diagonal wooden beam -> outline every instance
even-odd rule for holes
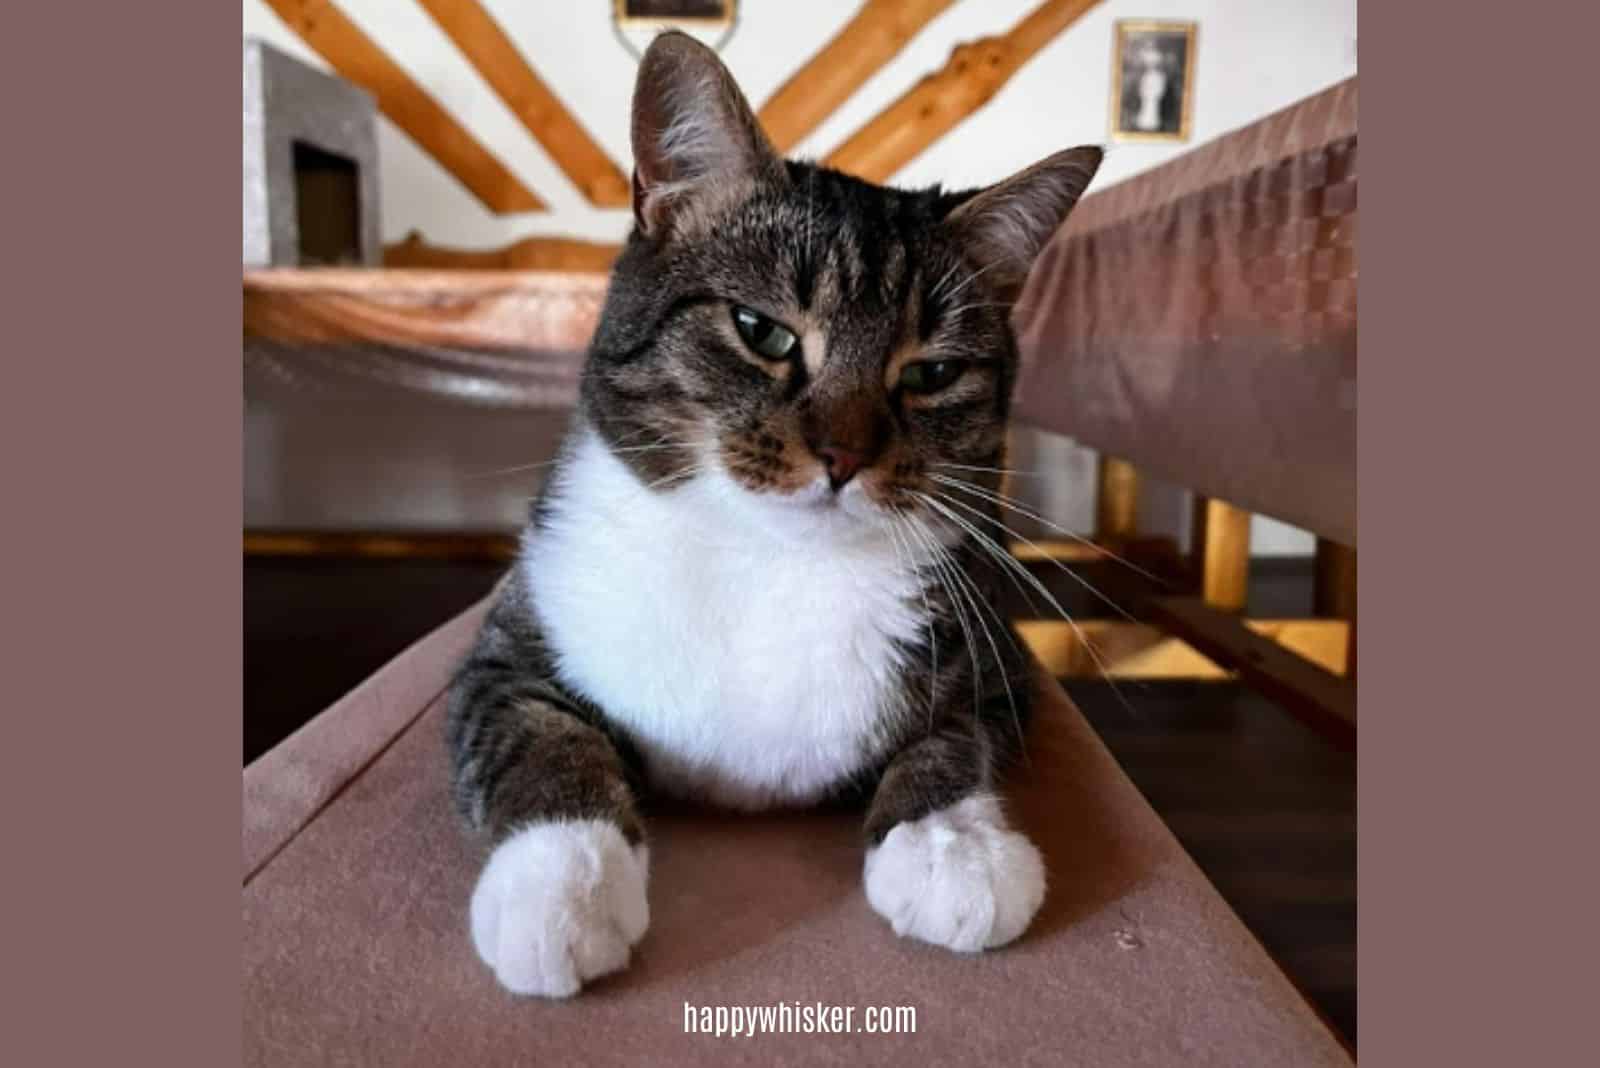
[[[1047,0],[1004,35],[959,45],[943,68],[923,78],[826,158],[826,165],[874,182],[883,182],[984,104],[1036,53],[1101,0]]]
[[[840,107],[862,84],[898,53],[928,22],[948,8],[954,0],[866,0],[857,14],[826,45],[780,87],[761,109],[759,117],[770,139],[780,152],[787,153]]]
[[[628,207],[631,201],[630,182],[528,63],[494,18],[475,0],[417,0],[591,204],[601,207]]]
[[[1096,679],[1153,678],[1220,679],[1235,677],[1234,671],[1199,651],[1195,646],[1154,624],[1083,618],[1070,623],[1057,619],[1014,619],[1018,635],[1052,676]],[[1330,674],[1341,669],[1350,639],[1349,624],[1342,620],[1310,619],[1239,620],[1245,632],[1265,638]]]
[[[423,90],[399,66],[329,0],[265,0],[283,22],[346,79],[372,93],[380,110],[470,191],[486,207],[497,214],[546,211],[546,205]]]
[[[1343,748],[1354,748],[1357,726],[1357,694],[1354,682],[1335,674],[1247,627],[1238,617],[1212,607],[1199,598],[1153,598],[1145,605],[1155,622],[1224,667],[1235,670],[1249,684]]]

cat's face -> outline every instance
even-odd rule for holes
[[[996,301],[941,224],[955,198],[877,188],[831,172],[790,164],[782,181],[766,182],[674,234],[670,247],[650,252],[636,245],[618,266],[617,288],[645,287],[661,313],[646,352],[608,368],[596,396],[614,438],[680,446],[620,453],[656,479],[692,465],[717,473],[742,490],[808,508],[839,508],[864,517],[876,509],[914,509],[928,473],[941,464],[998,467],[1015,359],[1004,303]]]
[[[635,100],[635,231],[617,265],[584,383],[586,415],[616,451],[646,482],[665,489],[690,478],[711,478],[770,512],[815,524],[881,523],[883,516],[922,510],[936,475],[980,481],[1000,464],[1017,353],[1008,323],[1010,307],[1035,253],[1087,183],[1100,157],[1096,148],[1063,153],[990,190],[956,194],[886,189],[828,170],[776,159],[728,74],[710,52],[684,36],[663,35],[646,55]]]

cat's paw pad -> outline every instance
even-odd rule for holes
[[[514,834],[496,848],[479,878],[470,906],[471,935],[477,952],[505,987],[516,994],[556,997],[572,996],[588,981],[626,967],[632,946],[645,934],[649,920],[646,896],[648,853],[644,844],[631,848],[617,827],[606,820],[537,823]]]
[[[866,857],[864,880],[868,902],[900,934],[964,953],[1007,944],[1024,932],[1043,900],[1045,889],[1044,865],[1036,848],[1022,835],[1008,828],[997,803],[991,798],[971,798],[916,820],[896,825]]]

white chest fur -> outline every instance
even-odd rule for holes
[[[902,695],[900,641],[915,641],[924,626],[919,596],[894,539],[856,524],[811,524],[799,512],[792,524],[718,475],[703,475],[670,492],[650,491],[596,439],[586,436],[563,469],[545,527],[528,535],[522,553],[536,608],[563,682],[598,704],[640,742],[652,781],[664,790],[742,807],[809,802],[875,755],[886,710],[894,711]]]

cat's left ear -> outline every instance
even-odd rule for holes
[[[1005,300],[1012,301],[1019,295],[1035,258],[1075,205],[1099,167],[1104,151],[1098,146],[1084,146],[1061,151],[970,198],[951,213],[946,223],[963,243]]]
[[[675,214],[700,199],[750,179],[781,179],[785,171],[735,80],[710,48],[682,32],[670,31],[655,38],[642,58],[635,87],[631,133],[635,167],[633,183],[634,215],[642,231],[657,234]]]

